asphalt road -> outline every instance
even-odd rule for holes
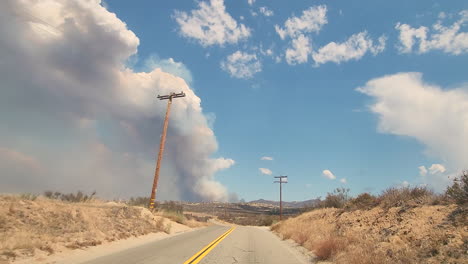
[[[150,264],[183,264],[195,256],[202,255],[191,263],[208,264],[212,264],[216,263],[223,264],[259,263],[270,264],[291,264],[308,263],[305,257],[296,251],[267,230],[255,227],[247,227],[239,226],[230,232],[230,227],[224,226],[214,225],[202,229],[186,233],[121,251],[110,255],[100,257],[84,263],[89,264],[116,264],[121,263]],[[222,234],[229,233],[223,237]],[[210,246],[207,250],[203,250]]]

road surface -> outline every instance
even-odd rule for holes
[[[205,228],[164,239],[121,251],[110,255],[100,257],[84,263],[89,264],[117,264],[121,263],[150,264],[212,264],[216,263],[223,264],[241,264],[245,263],[266,264],[298,264],[309,263],[305,256],[300,253],[273,234],[267,230],[255,227],[246,227],[242,226],[232,227],[226,226],[214,225]]]

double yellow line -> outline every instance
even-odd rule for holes
[[[233,226],[228,230],[209,244],[190,258],[182,264],[194,264],[198,263],[213,249],[225,238],[231,233],[234,231],[235,227]]]

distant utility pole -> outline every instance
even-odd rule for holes
[[[151,195],[149,203],[149,208],[152,209],[154,208],[155,199],[158,182],[161,163],[162,157],[163,155],[165,142],[169,116],[170,112],[170,107],[172,103],[172,99],[174,98],[185,97],[185,92],[180,92],[182,93],[171,93],[168,95],[164,95],[162,96],[158,95],[157,98],[161,100],[168,100],[166,113],[164,123],[163,130],[160,141],[160,145],[158,157],[157,159],[155,173],[154,178]]]
[[[279,183],[280,189],[280,222],[282,219],[282,185],[283,183],[287,183],[287,177],[289,176],[274,176],[274,178],[278,178],[279,179],[278,181],[274,181],[274,183]]]

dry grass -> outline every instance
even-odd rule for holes
[[[284,239],[291,239],[314,253],[318,260],[328,260],[337,263],[360,264],[373,263],[377,264],[396,263],[468,263],[468,257],[466,253],[468,249],[468,229],[466,221],[463,225],[454,225],[449,217],[456,208],[455,204],[448,206],[431,206],[382,208],[378,207],[368,210],[345,211],[341,209],[330,208],[315,210],[273,225],[271,229],[276,232]]]
[[[318,260],[327,260],[341,251],[345,248],[346,248],[346,239],[334,236],[333,236],[327,238],[317,242],[313,245],[314,252]]]
[[[4,260],[11,260],[19,257],[32,256],[37,253],[44,254],[51,254],[62,248],[80,248],[98,245],[102,243],[155,232],[163,232],[170,233],[173,223],[168,219],[156,216],[145,208],[130,206],[113,202],[103,202],[87,198],[77,193],[70,201],[59,199],[49,199],[41,196],[37,197],[29,195],[16,196],[10,195],[0,195],[0,262]],[[188,224],[195,226],[197,221],[193,220]],[[85,198],[86,202],[77,202]]]

